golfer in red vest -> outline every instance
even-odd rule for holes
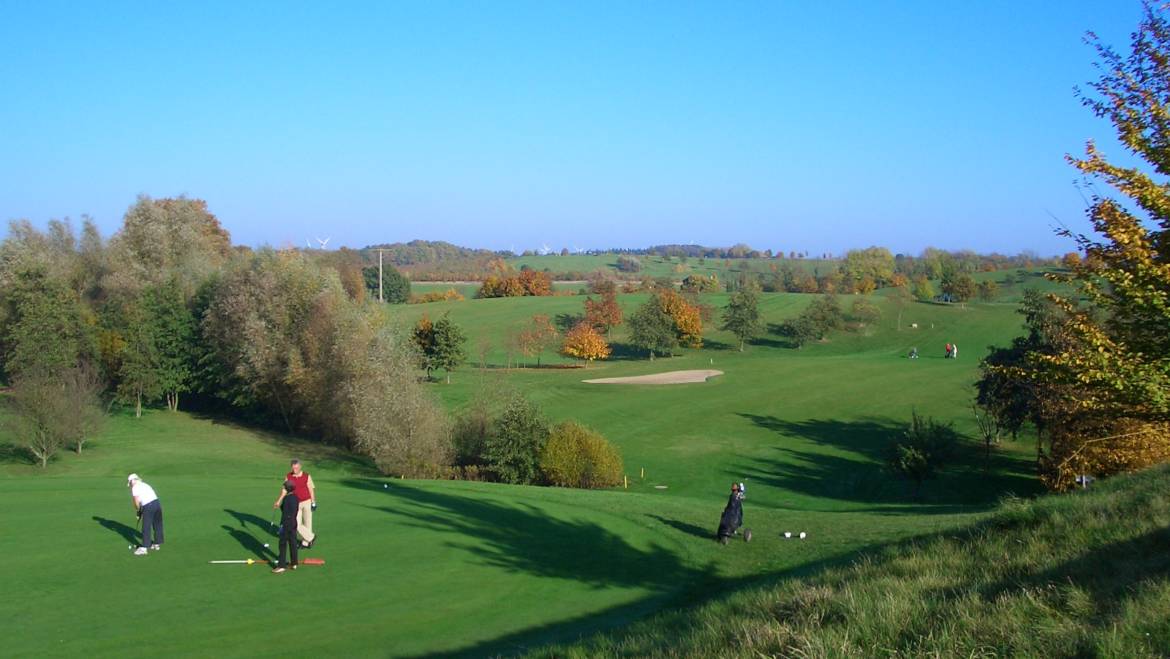
[[[301,537],[301,546],[310,548],[314,545],[316,537],[312,527],[312,516],[316,507],[315,492],[315,486],[310,474],[302,470],[302,465],[298,459],[292,459],[291,464],[291,470],[285,477],[285,481],[290,481],[295,485],[292,494],[298,499],[297,530]],[[280,495],[274,504],[274,508],[279,508],[287,493],[282,484]]]

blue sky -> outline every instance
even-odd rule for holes
[[[1087,29],[1123,50],[1141,15],[1137,0],[1045,2],[535,2],[299,3],[68,3],[0,1],[0,220],[92,216],[108,235],[138,194],[205,198],[238,243],[280,245],[320,236],[350,246],[423,238],[494,248],[643,246],[676,241],[822,252],[879,244],[904,253],[926,246],[1056,254],[1073,247],[1051,231],[1057,222],[1085,231],[1084,202],[1064,154],[1080,152],[1090,137],[1117,155],[1110,126],[1079,105],[1072,88],[1094,78],[1092,50],[1081,41]]]

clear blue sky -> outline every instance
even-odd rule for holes
[[[205,198],[238,243],[303,245],[306,237],[332,235],[331,247],[424,238],[495,248],[640,246],[680,242],[822,252],[879,244],[910,253],[927,246],[1061,254],[1072,245],[1052,235],[1053,216],[1077,230],[1087,228],[1075,173],[1062,159],[1091,137],[1116,154],[1111,127],[1079,105],[1072,88],[1093,78],[1093,51],[1081,41],[1087,29],[1123,49],[1142,12],[1137,0],[978,2],[537,2],[291,3],[85,3],[0,0],[0,220],[92,215],[108,235],[138,194]]]

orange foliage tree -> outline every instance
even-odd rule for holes
[[[563,355],[577,359],[585,360],[587,364],[597,359],[604,359],[609,356],[611,349],[597,329],[586,322],[581,322],[567,333],[561,349]]]
[[[702,344],[702,318],[700,309],[689,302],[676,291],[667,289],[661,289],[655,293],[657,302],[662,310],[674,321],[675,329],[680,345],[693,348],[700,348]]]
[[[616,291],[612,287],[603,292],[601,301],[595,301],[590,297],[585,300],[585,321],[602,332],[607,334],[612,327],[622,324],[623,320],[622,310],[616,299]]]

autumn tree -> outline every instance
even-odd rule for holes
[[[947,270],[943,275],[941,282],[941,289],[943,293],[952,302],[964,303],[974,297],[976,293],[976,285],[972,277],[968,274],[952,270]]]
[[[591,297],[587,297],[585,303],[585,321],[603,333],[608,334],[611,328],[623,324],[623,314],[621,308],[616,299],[616,291],[612,286],[603,291],[601,301],[594,301]]]
[[[1170,173],[1170,66],[1170,25],[1165,7],[1147,4],[1141,25],[1132,36],[1130,53],[1120,53],[1089,35],[1098,55],[1101,75],[1081,97],[1088,109],[1112,122],[1122,145],[1145,166],[1123,167],[1111,163],[1092,141],[1087,145],[1085,157],[1068,159],[1082,174],[1114,190],[1118,198],[1096,193],[1087,212],[1095,235],[1061,233],[1074,239],[1084,259],[1073,266],[1068,279],[1077,286],[1076,296],[1050,295],[1058,311],[1043,350],[1028,349],[1016,365],[994,369],[997,375],[1012,381],[1011,390],[1033,391],[1056,387],[1063,395],[1046,405],[1047,398],[1029,403],[1029,413],[1043,419],[1048,437],[1048,453],[1041,456],[1041,473],[1049,487],[1062,490],[1073,485],[1077,474],[1109,475],[1166,460],[1170,453],[1170,326],[1170,194],[1163,181]]]
[[[566,334],[561,350],[562,354],[569,357],[586,361],[587,364],[597,359],[605,359],[611,352],[610,348],[596,328],[588,322],[581,322]]]
[[[936,293],[932,283],[925,275],[918,275],[912,280],[911,291],[915,299],[919,301],[926,302],[932,301],[935,297]]]
[[[517,346],[521,353],[528,357],[536,357],[538,367],[540,366],[541,356],[544,352],[555,344],[559,336],[559,332],[547,315],[539,314],[533,316],[527,325],[518,331],[516,339]]]

